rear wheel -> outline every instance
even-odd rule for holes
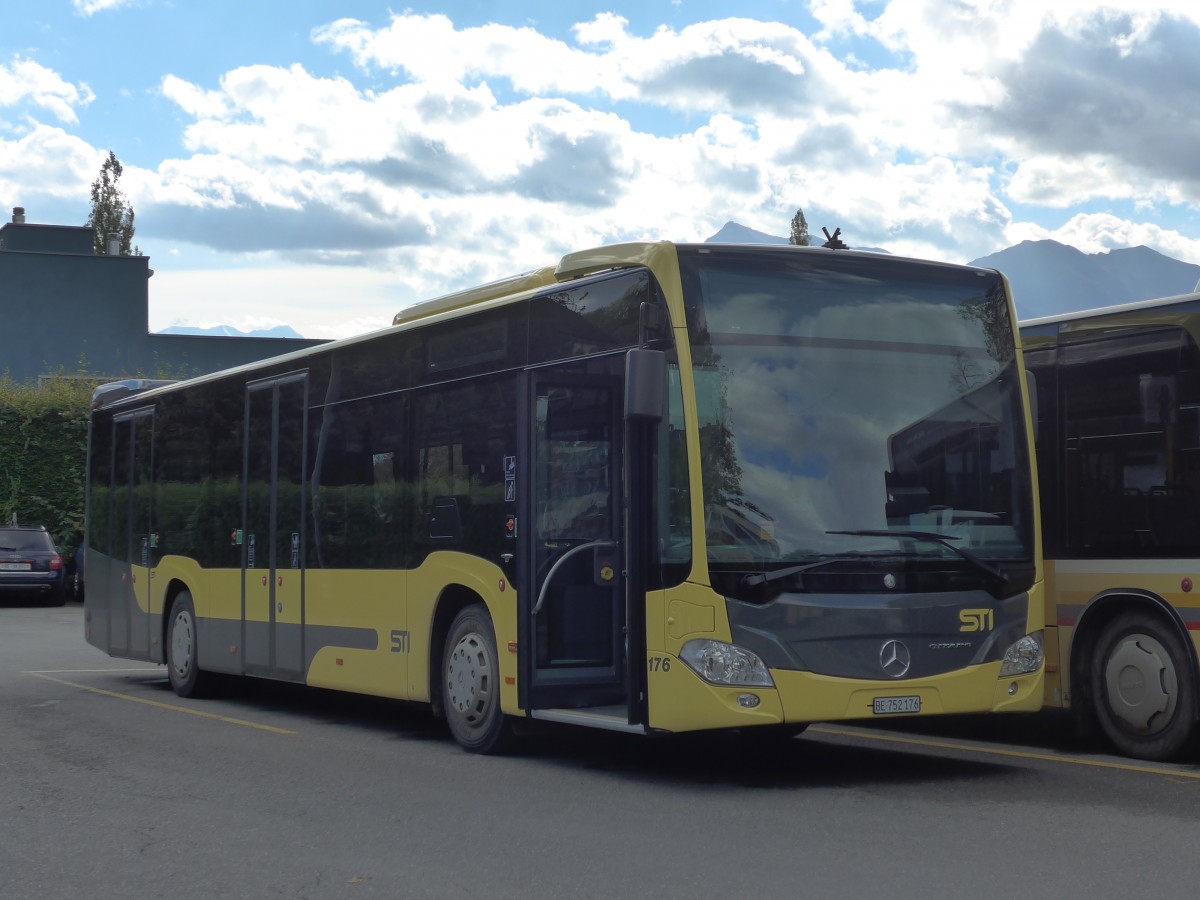
[[[1105,735],[1117,750],[1126,755],[1149,760],[1164,760],[1178,757],[1192,746],[1195,738],[1196,678],[1191,658],[1177,632],[1160,619],[1133,613],[1125,613],[1113,619],[1104,629],[1092,661],[1091,684],[1097,721]]]
[[[512,729],[500,707],[498,660],[492,619],[484,606],[477,604],[464,608],[454,619],[446,639],[442,661],[442,698],[445,715],[453,737],[467,751],[486,754],[501,752],[511,741]]]
[[[201,697],[210,687],[213,676],[200,670],[198,664],[197,624],[194,607],[190,593],[185,591],[177,595],[173,601],[167,627],[166,642],[166,661],[170,685],[177,695],[184,697]]]

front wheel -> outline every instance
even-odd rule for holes
[[[485,607],[476,603],[460,611],[452,623],[446,640],[442,661],[442,698],[445,715],[453,737],[465,750],[484,754],[499,753],[510,743],[512,729],[500,706],[498,658],[492,621]]]
[[[167,627],[166,642],[166,662],[170,684],[175,693],[182,697],[200,697],[209,690],[213,676],[200,670],[198,663],[197,621],[190,592],[184,591],[177,595],[172,604]]]
[[[1104,734],[1119,752],[1132,757],[1151,760],[1165,760],[1178,757],[1192,746],[1195,734],[1196,678],[1191,658],[1177,633],[1161,620],[1136,613],[1125,613],[1113,619],[1103,631],[1092,662],[1091,683],[1097,719]]]

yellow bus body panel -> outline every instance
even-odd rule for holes
[[[316,649],[306,674],[306,683],[312,686],[365,693],[403,699],[409,696],[408,671],[413,651],[418,642],[410,638],[393,642],[393,633],[407,633],[406,574],[395,570],[333,570],[311,569],[306,572],[305,634],[321,634],[321,627],[358,629],[375,633],[374,648],[343,647],[332,644]]]

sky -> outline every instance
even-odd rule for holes
[[[838,227],[847,243],[913,256],[964,263],[1026,240],[1054,239],[1091,254],[1140,244],[1186,262],[1200,263],[1200,8],[1194,0],[771,0],[643,0],[590,4],[562,0],[414,2],[403,7],[362,0],[0,0],[0,223],[21,205],[30,223],[82,226],[90,213],[90,188],[110,150],[124,166],[119,185],[135,212],[135,245],[150,258],[150,326],[291,327],[307,338],[338,338],[382,327],[411,303],[551,264],[568,251],[626,240],[704,241],[730,221],[783,237],[800,208],[814,237]]]

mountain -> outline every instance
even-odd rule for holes
[[[789,238],[770,235],[733,222],[729,221],[716,233],[705,240],[705,242],[718,243],[784,244],[789,244]]]
[[[1143,246],[1089,254],[1051,240],[1028,241],[972,261],[971,265],[998,269],[1008,277],[1020,318],[1024,319],[1189,293],[1200,286],[1200,266],[1179,261]]]
[[[790,244],[789,238],[770,235],[730,221],[725,224],[718,232],[706,239],[704,243],[737,243],[760,244]],[[824,241],[824,234],[810,234],[810,241],[812,246],[820,246]],[[866,247],[852,247],[851,249],[883,253],[889,252],[880,248]]]
[[[233,337],[277,338],[299,339],[304,337],[289,326],[283,325],[277,326],[267,329],[257,329],[249,331],[243,331],[224,324],[207,328],[201,328],[189,326],[171,326],[162,330],[158,334],[189,335],[199,335]]]

